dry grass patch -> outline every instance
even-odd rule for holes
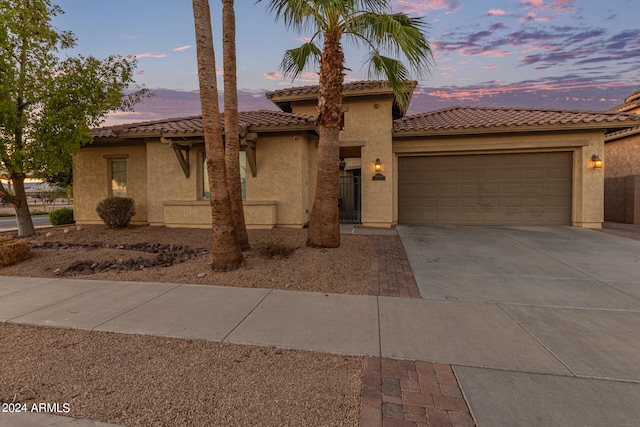
[[[258,257],[271,259],[276,258],[289,258],[295,251],[299,247],[295,247],[286,244],[282,242],[272,240],[258,243],[252,247],[253,253]]]
[[[32,257],[32,252],[28,242],[24,239],[17,240],[9,236],[0,236],[0,267],[4,267],[17,264]]]

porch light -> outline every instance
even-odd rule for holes
[[[386,180],[386,177],[381,173],[382,167],[382,166],[381,162],[379,158],[377,158],[374,164],[374,169],[376,173],[373,177],[372,179],[375,180]]]
[[[594,154],[591,159],[591,165],[593,169],[603,168],[603,161],[598,154]]]

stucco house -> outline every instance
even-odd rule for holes
[[[603,222],[604,169],[593,160],[605,158],[604,134],[608,132],[640,126],[640,117],[624,112],[594,112],[504,108],[455,107],[409,116],[397,103],[392,90],[384,82],[362,81],[345,84],[344,128],[340,135],[341,179],[340,202],[341,220],[376,227],[388,227],[398,224],[570,225],[597,229]],[[75,220],[80,224],[101,223],[94,209],[99,201],[111,195],[125,195],[134,199],[138,211],[132,223],[174,227],[209,227],[210,218],[201,117],[186,117],[94,129],[94,142],[80,149],[74,159]],[[304,86],[270,92],[266,96],[281,110],[240,113],[245,216],[248,228],[303,227],[307,224],[313,200],[316,176],[317,135],[314,124],[318,86]],[[416,83],[409,83],[407,89],[411,95]]]
[[[605,135],[605,156],[607,160],[605,171],[605,220],[610,221],[634,224],[640,224],[640,126],[610,132]],[[640,89],[627,97],[624,103],[608,111],[614,112],[623,112],[640,114]]]

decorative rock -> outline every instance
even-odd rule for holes
[[[197,276],[198,278],[202,278],[206,276],[206,273],[202,272],[200,273],[198,273]]]
[[[84,244],[78,244],[57,242],[32,243],[32,249],[57,249],[84,248],[98,248],[128,250],[132,250],[156,254],[155,258],[146,258],[142,257],[126,259],[116,259],[99,263],[92,261],[76,261],[72,263],[64,270],[57,269],[53,274],[57,275],[67,275],[92,274],[107,270],[124,271],[143,270],[150,267],[167,267],[175,264],[182,263],[208,253],[207,249],[199,248],[194,249],[187,246],[140,243],[122,245],[96,242]],[[197,277],[205,277],[207,273],[199,273]]]
[[[63,231],[63,233],[68,233],[70,231],[69,228],[64,228]]]
[[[77,226],[76,229],[77,231],[81,231],[82,229],[82,227],[81,226]]]
[[[52,235],[52,233],[51,232],[47,232],[45,236],[47,237],[51,237]]]

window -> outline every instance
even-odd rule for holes
[[[240,173],[241,183],[242,199],[246,198],[246,154],[244,151],[240,151],[239,155]],[[210,198],[209,182],[208,177],[208,172],[206,164],[206,156],[204,152],[202,156],[203,160],[202,164],[203,168],[203,187],[202,185],[203,191],[202,197],[206,199]]]
[[[110,187],[111,196],[116,197],[127,197],[127,175],[126,160],[116,160],[114,159],[110,161],[110,171],[111,189]]]

